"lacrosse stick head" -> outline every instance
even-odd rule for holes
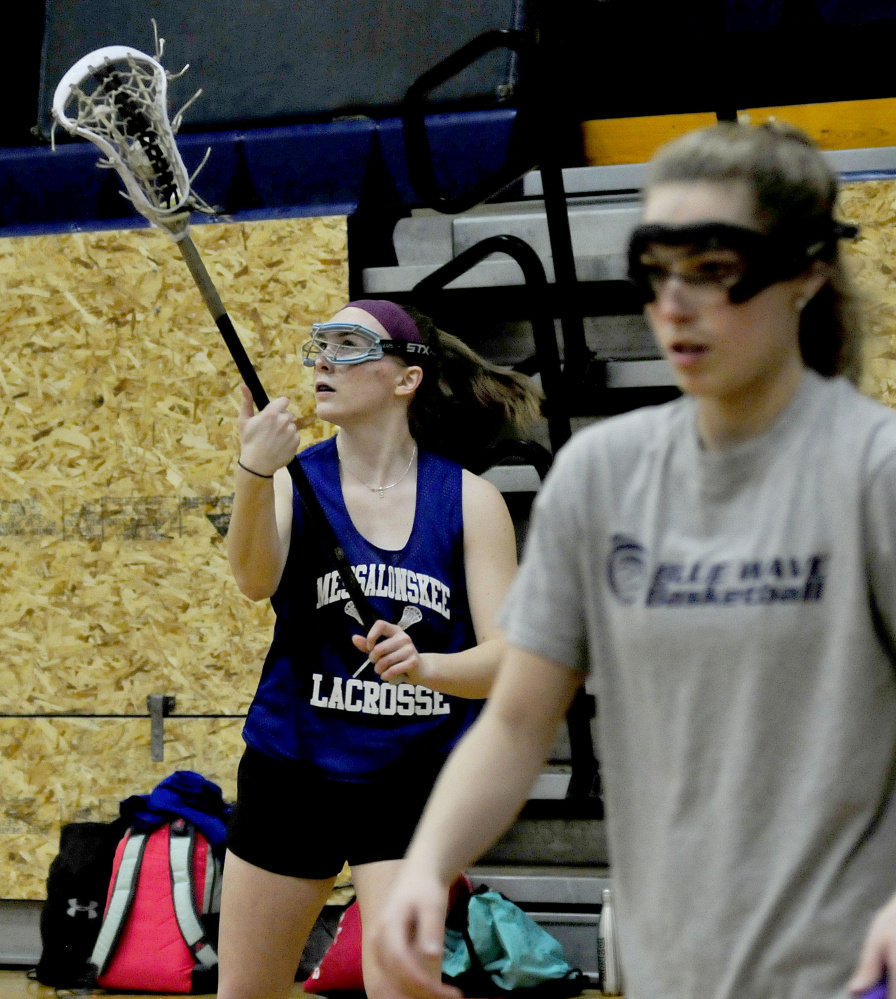
[[[106,158],[100,165],[114,168],[124,182],[128,196],[137,210],[153,224],[167,231],[176,239],[184,237],[191,210],[208,210],[208,206],[191,192],[191,180],[178,151],[167,109],[167,72],[158,60],[138,50],[125,46],[108,46],[94,51],[83,57],[68,70],[55,90],[52,111],[55,121],[69,133],[89,140],[102,150]]]

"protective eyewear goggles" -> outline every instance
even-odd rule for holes
[[[639,226],[632,235],[628,253],[629,276],[644,304],[654,301],[670,277],[676,277],[695,296],[706,298],[722,296],[735,305],[743,303],[771,285],[798,275],[814,261],[834,259],[838,239],[853,238],[858,232],[857,227],[825,219],[801,229],[799,233],[763,233],[747,227],[725,223],[705,223],[681,226],[654,224]],[[688,252],[675,258],[671,263],[658,256],[654,247],[685,247]]]
[[[425,344],[401,340],[382,339],[376,332],[358,324],[342,323],[321,323],[312,325],[312,337],[302,346],[303,366],[313,367],[320,354],[331,364],[346,365],[378,360],[389,354],[399,356],[408,363],[419,364],[432,353]]]

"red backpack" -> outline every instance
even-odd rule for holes
[[[103,923],[91,957],[98,985],[106,989],[177,993],[207,993],[217,991],[216,921],[220,906],[221,866],[204,835],[190,822],[181,817],[149,832],[128,831],[116,850]]]

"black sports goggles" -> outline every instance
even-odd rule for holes
[[[656,268],[650,264],[649,248],[654,245],[692,248],[694,255],[716,250],[730,250],[740,255],[744,263],[739,273],[729,280],[716,282],[727,291],[729,301],[734,304],[743,303],[774,283],[794,277],[816,260],[830,260],[834,258],[838,239],[853,239],[859,231],[856,226],[827,219],[821,219],[795,232],[779,231],[768,233],[730,223],[712,222],[684,225],[650,224],[639,226],[631,236],[628,253],[628,274],[644,304],[656,298]]]

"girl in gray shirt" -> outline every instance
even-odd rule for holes
[[[661,350],[676,372],[683,399],[606,421],[579,433],[561,452],[539,496],[523,564],[503,614],[511,647],[487,709],[449,762],[421,823],[378,937],[378,949],[404,993],[449,998],[434,974],[445,894],[454,874],[477,857],[512,821],[553,742],[555,727],[588,672],[597,693],[609,839],[627,999],[838,999],[876,984],[896,957],[896,679],[892,646],[896,625],[896,414],[856,392],[858,348],[837,247],[856,230],[833,219],[837,181],[809,139],[786,126],[722,124],[679,139],[657,155],[649,171],[642,225],[631,238],[630,271]]]

